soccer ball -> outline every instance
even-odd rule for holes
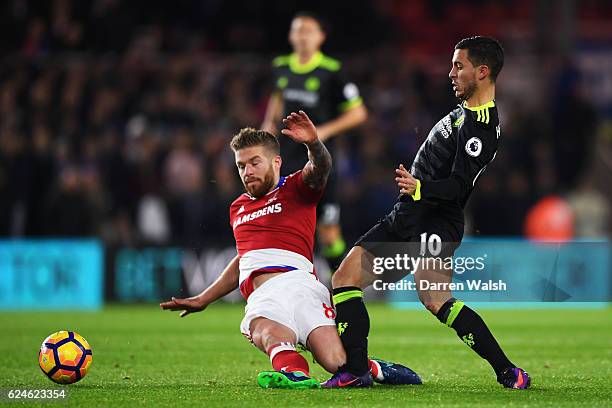
[[[92,349],[86,340],[76,332],[68,331],[58,331],[48,336],[42,343],[39,353],[39,365],[44,374],[53,381],[59,384],[69,384],[77,382],[87,374],[92,362]]]

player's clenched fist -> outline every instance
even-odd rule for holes
[[[304,111],[300,110],[298,113],[293,112],[282,121],[287,128],[281,130],[281,133],[289,137],[296,142],[308,144],[318,141],[318,135],[315,126]]]
[[[397,183],[401,194],[412,195],[414,194],[417,187],[417,180],[406,170],[401,163],[398,168],[395,170],[397,177],[394,178]]]

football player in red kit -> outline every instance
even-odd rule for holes
[[[313,252],[316,223],[316,206],[323,193],[332,164],[331,156],[317,135],[316,129],[306,114],[302,111],[292,114],[283,120],[286,127],[281,133],[306,146],[309,159],[303,169],[288,176],[280,177],[281,160],[278,140],[271,133],[251,128],[242,129],[232,140],[230,145],[235,154],[236,164],[246,191],[230,205],[230,222],[233,229],[238,255],[232,260],[214,283],[197,296],[185,299],[173,299],[160,305],[165,310],[182,310],[181,316],[203,310],[210,304],[238,287],[247,301],[241,331],[254,345],[269,356],[275,371],[261,372],[258,377],[259,385],[266,388],[316,388],[320,384],[309,376],[309,363],[295,350],[298,343],[310,350],[318,363],[333,374],[347,361],[335,324],[335,313],[328,289],[317,279],[313,266]],[[418,376],[406,367],[377,360],[371,362],[375,379],[387,383],[420,383]],[[352,386],[369,386],[373,378],[369,375],[355,382]]]

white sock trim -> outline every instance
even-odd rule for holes
[[[296,347],[294,344],[287,342],[280,342],[270,347],[269,352],[270,360],[271,362],[278,353],[284,351],[296,351]]]

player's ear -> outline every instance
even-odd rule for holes
[[[489,76],[490,72],[489,67],[486,65],[480,65],[477,69],[477,76],[478,80],[483,80]]]
[[[280,170],[282,163],[282,159],[280,155],[276,155],[274,158],[274,167],[276,170]]]

